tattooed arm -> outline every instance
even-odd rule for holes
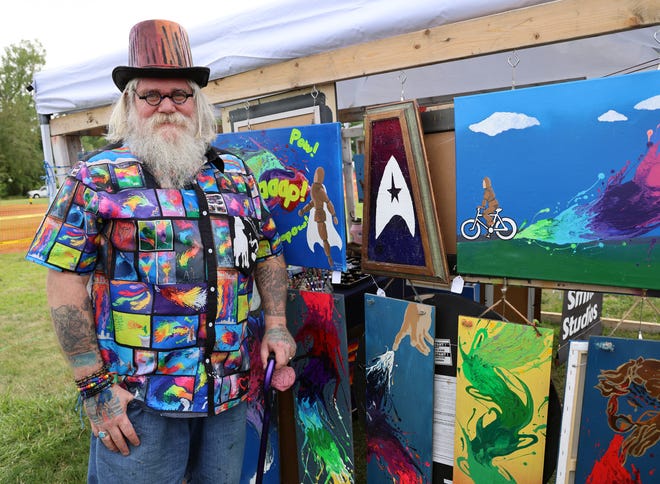
[[[275,352],[277,368],[286,366],[290,358],[294,357],[296,350],[296,343],[286,327],[286,302],[288,283],[288,277],[284,257],[281,255],[276,257],[272,257],[258,264],[256,269],[255,278],[261,299],[265,322],[265,332],[261,347],[261,358],[265,368],[270,351]]]
[[[72,273],[49,270],[46,284],[48,300],[56,336],[63,352],[72,368],[75,379],[81,379],[91,375],[101,368],[103,364],[98,345],[92,308],[87,286],[89,278]],[[131,394],[117,385],[113,385],[97,395],[84,400],[84,406],[95,436],[101,429],[110,435],[101,441],[110,449],[128,455],[127,439],[134,445],[139,445],[139,440],[125,412],[128,402],[133,398]]]

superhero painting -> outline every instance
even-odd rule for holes
[[[227,151],[243,159],[255,175],[260,193],[275,221],[283,243],[285,256],[288,264],[315,268],[346,271],[346,229],[340,123],[325,123],[312,125],[219,134],[213,144],[217,148]]]

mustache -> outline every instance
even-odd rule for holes
[[[163,124],[171,124],[183,127],[187,125],[187,120],[185,116],[177,112],[172,113],[156,113],[149,118],[147,124],[151,127],[155,127],[159,126]]]

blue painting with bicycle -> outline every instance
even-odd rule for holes
[[[457,272],[465,274],[578,283],[657,290],[660,286],[660,149],[660,70],[635,74],[460,97],[455,98],[457,223]]]

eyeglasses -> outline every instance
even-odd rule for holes
[[[181,105],[185,103],[187,99],[194,96],[194,94],[186,92],[182,90],[174,90],[171,94],[167,95],[163,95],[158,92],[154,91],[149,92],[144,95],[137,95],[138,98],[144,101],[151,106],[155,107],[159,105],[164,98],[169,98],[174,104]]]

